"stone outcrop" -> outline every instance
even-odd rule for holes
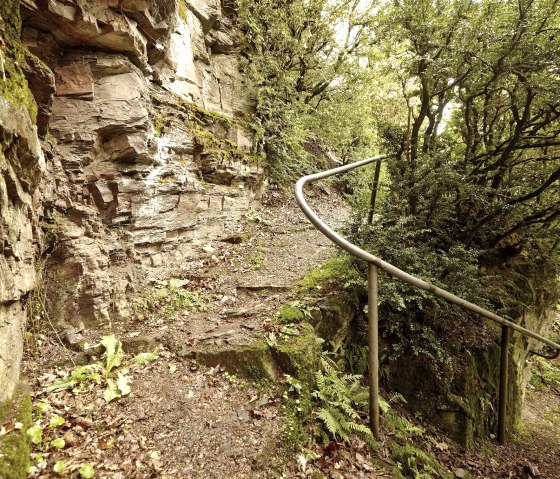
[[[21,0],[11,0],[0,9],[0,208],[0,381],[0,402],[8,397],[17,383],[26,317],[25,304],[38,279],[45,282],[50,319],[59,326],[79,330],[89,323],[106,323],[128,311],[130,295],[150,276],[159,276],[198,262],[203,245],[210,239],[231,235],[238,220],[257,198],[262,175],[251,153],[251,134],[242,119],[252,108],[250,89],[242,84],[235,51],[238,42],[233,5],[215,0]],[[8,81],[20,85],[22,91],[8,97]],[[38,260],[46,264],[44,277],[37,279]]]

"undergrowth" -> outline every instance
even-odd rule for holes
[[[319,296],[342,290],[347,292],[350,295],[355,295],[365,290],[365,283],[359,272],[355,268],[349,257],[344,255],[340,255],[331,259],[321,266],[313,270],[297,283],[297,292],[300,297],[310,296],[314,297]]]
[[[319,408],[315,417],[321,422],[322,428],[320,432],[321,438],[326,445],[330,440],[341,440],[349,444],[352,435],[356,435],[372,447],[376,447],[377,445],[370,429],[360,422],[361,417],[358,411],[359,405],[358,398],[362,388],[360,383],[362,376],[343,374],[332,360],[324,356],[322,360],[322,370],[316,373],[317,388],[312,395],[317,402]]]
[[[209,300],[207,296],[188,289],[189,280],[173,278],[166,281],[157,280],[153,281],[153,287],[144,295],[135,299],[133,303],[133,308],[137,318],[149,322],[161,317],[170,318],[176,316],[179,312],[193,310],[206,311]]]

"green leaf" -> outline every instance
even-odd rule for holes
[[[125,396],[129,394],[131,390],[129,384],[130,378],[121,372],[118,372],[116,381],[112,379],[108,378],[107,381],[107,385],[103,395],[106,402],[110,402],[121,397]]]
[[[115,381],[111,379],[107,379],[107,385],[104,392],[103,396],[106,402],[110,402],[120,397],[121,395],[119,390]]]
[[[79,473],[82,478],[86,479],[90,479],[94,477],[95,475],[94,469],[91,463],[89,463],[82,465],[83,466],[79,469]]]
[[[34,425],[27,430],[27,435],[31,438],[31,442],[36,445],[37,445],[41,444],[42,440],[42,428],[38,425]]]
[[[117,381],[116,383],[121,395],[121,396],[125,396],[129,394],[130,394],[131,388],[130,390],[129,382],[130,378],[119,372],[117,376]]]
[[[122,348],[122,343],[118,340],[116,338],[114,334],[102,337],[101,343],[105,348],[105,377],[107,378],[111,372],[113,368],[118,366],[122,363],[122,359],[124,354]]]
[[[89,365],[78,367],[67,376],[54,380],[47,388],[47,392],[54,392],[67,389],[74,389],[83,382],[90,381],[98,382],[100,379],[100,375],[96,372],[101,368],[97,363]]]
[[[133,363],[137,365],[143,365],[156,361],[159,357],[157,354],[153,353],[138,353],[132,360]]]
[[[178,289],[183,287],[189,284],[190,281],[186,279],[184,280],[179,279],[175,278],[173,278],[169,280],[169,285],[170,287]]]
[[[46,402],[41,401],[37,403],[36,402],[35,407],[36,407],[38,412],[43,413],[47,411],[50,407]]]
[[[62,460],[58,460],[55,464],[53,468],[53,471],[58,474],[63,474],[65,470],[65,462]]]
[[[49,422],[50,429],[51,428],[55,428],[60,426],[64,424],[65,423],[65,419],[64,418],[56,414],[52,416]]]
[[[390,410],[390,406],[389,404],[383,397],[379,396],[378,400],[379,402],[379,406],[380,410],[384,413],[386,413]]]
[[[62,438],[58,438],[54,440],[51,443],[52,446],[58,449],[61,449],[65,447],[65,440]]]

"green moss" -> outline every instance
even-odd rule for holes
[[[315,379],[314,374],[320,367],[320,360],[322,349],[322,341],[316,336],[312,326],[308,324],[304,324],[300,333],[296,336],[286,336],[273,348],[272,355],[283,371],[310,387],[314,385]]]
[[[264,388],[268,388],[277,380],[280,375],[277,365],[273,359],[268,345],[262,341],[256,341],[248,345],[227,349],[211,350],[206,348],[199,351],[194,351],[196,359],[201,363],[213,367],[219,365],[226,367],[229,372],[251,380],[257,386]]]
[[[305,319],[305,316],[303,311],[297,307],[291,304],[287,304],[282,306],[278,312],[276,317],[278,322],[281,324],[295,324],[299,323]]]
[[[178,5],[178,10],[179,16],[185,23],[187,20],[187,5],[185,0],[179,0]]]
[[[9,41],[14,41],[19,38],[22,26],[20,12],[20,0],[3,0],[0,4],[0,15],[4,21],[5,25],[5,35]]]
[[[165,124],[165,119],[163,116],[159,115],[153,119],[153,124],[155,135],[158,138],[163,136]]]
[[[323,265],[311,271],[301,280],[297,283],[297,291],[300,296],[316,296],[331,292],[334,290],[345,290],[350,293],[356,292],[361,286],[363,289],[363,281],[360,275],[352,265],[348,257],[344,256],[338,256],[330,260]]]
[[[6,403],[0,406],[0,425],[9,422],[15,422],[22,423],[23,427],[19,430],[15,430],[7,435],[0,438],[0,477],[4,479],[23,479],[27,477],[27,471],[30,464],[30,460],[31,444],[28,436],[27,431],[32,424],[32,406],[31,397],[28,391],[22,388],[16,392],[13,400]]]
[[[0,61],[3,60],[3,70],[0,66],[0,95],[4,97],[11,103],[17,107],[27,109],[33,122],[36,122],[37,112],[37,106],[34,98],[29,88],[28,83],[23,73],[21,66],[27,62],[27,58],[30,54],[27,50],[21,43],[19,37],[21,29],[21,20],[19,8],[19,1],[11,0],[3,0],[0,6],[0,15],[4,21],[5,25],[4,36],[5,46],[0,48]]]
[[[239,144],[227,138],[227,134],[233,126],[241,128],[241,123],[237,120],[225,116],[217,112],[206,109],[192,102],[188,102],[177,96],[161,96],[154,92],[151,96],[154,103],[165,107],[169,110],[167,114],[168,117],[175,117],[186,123],[194,134],[195,143],[202,148],[202,152],[216,163],[237,161],[247,164],[254,164],[256,160],[253,155],[248,155],[239,149]],[[153,120],[156,136],[162,136],[166,120],[165,115],[159,115]]]
[[[531,367],[532,377],[530,382],[532,386],[538,389],[546,389],[552,387],[556,387],[560,386],[560,366],[542,357],[534,356],[531,360]]]

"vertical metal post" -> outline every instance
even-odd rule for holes
[[[375,210],[376,200],[378,191],[380,174],[381,168],[381,161],[377,161],[374,176],[374,182],[372,188],[370,202],[370,207],[368,215],[368,224],[372,225],[373,221],[373,217]]]
[[[368,330],[369,360],[369,399],[370,427],[373,435],[377,441],[380,435],[379,430],[379,394],[378,371],[379,367],[378,336],[378,298],[377,275],[377,266],[370,263],[368,266],[368,321],[369,325]]]
[[[510,332],[510,328],[506,326],[502,326],[501,347],[500,370],[499,400],[498,421],[498,442],[503,445],[506,443],[506,421],[507,413],[508,391],[508,370],[509,354]]]

